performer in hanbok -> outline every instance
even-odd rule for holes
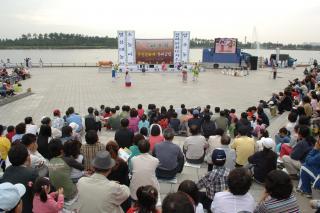
[[[162,61],[161,68],[163,73],[165,73],[167,70],[167,66],[164,61],[163,63]]]
[[[125,80],[125,86],[127,87],[131,87],[131,78],[128,71],[126,71]]]
[[[184,66],[182,69],[182,82],[186,83],[187,81],[187,66]]]
[[[197,63],[195,63],[192,69],[193,77],[193,81],[197,81],[199,76],[200,69]]]
[[[112,76],[112,81],[113,83],[116,79],[116,70],[115,65],[112,65],[112,72],[111,70]]]

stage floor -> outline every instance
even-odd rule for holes
[[[0,107],[0,117],[1,123],[6,125],[13,124],[23,121],[25,116],[33,116],[35,123],[39,123],[41,117],[45,115],[51,116],[53,109],[60,109],[63,114],[69,106],[74,106],[75,110],[81,114],[85,115],[89,106],[98,108],[102,103],[106,106],[111,106],[127,104],[134,106],[140,103],[146,108],[148,103],[154,103],[159,107],[163,105],[167,107],[171,104],[178,108],[182,102],[188,107],[204,106],[210,104],[212,108],[219,106],[222,108],[235,108],[239,113],[248,107],[257,104],[260,99],[268,99],[272,92],[276,92],[281,90],[288,84],[288,80],[303,76],[302,69],[285,69],[278,71],[279,78],[275,80],[272,79],[270,70],[252,71],[249,76],[239,77],[224,75],[219,71],[207,71],[200,74],[198,81],[193,82],[191,73],[188,73],[188,82],[183,84],[181,75],[177,73],[168,73],[164,74],[160,73],[132,73],[132,87],[127,89],[124,85],[124,73],[121,73],[119,78],[113,83],[110,72],[98,72],[96,68],[48,68],[38,69],[34,68],[31,71],[33,77],[22,82],[24,90],[28,88],[32,88],[33,95]]]

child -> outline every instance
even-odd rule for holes
[[[112,73],[111,71],[112,75],[112,81],[113,83],[116,79],[116,70],[114,64],[112,67]]]
[[[101,117],[99,111],[97,110],[94,111],[95,118],[95,122],[97,130],[97,131],[101,132],[102,124],[101,120],[103,119],[102,115]]]
[[[7,131],[6,137],[11,141],[9,142],[12,142],[12,138],[15,134],[15,127],[13,126],[8,126]]]
[[[139,118],[141,119],[144,113],[144,108],[143,110],[142,104],[138,104],[138,110],[137,108]]]
[[[128,213],[137,213],[141,212],[156,213],[160,213],[160,211],[156,209],[156,205],[158,200],[158,193],[157,189],[150,185],[146,185],[148,186],[142,186],[138,188],[136,193],[138,200],[135,205],[135,206],[130,208],[127,212]]]
[[[204,206],[200,203],[199,202],[199,191],[196,184],[191,180],[185,180],[179,185],[178,190],[185,193],[191,197],[193,201],[193,204],[196,210],[195,213],[200,213],[204,212],[203,207]]]
[[[33,212],[36,213],[56,213],[60,212],[63,208],[64,204],[64,201],[63,188],[59,188],[57,192],[53,192],[49,194],[50,190],[50,186],[51,184],[48,178],[42,177],[41,177],[36,180],[34,187],[35,193],[35,195],[33,199]]]
[[[200,192],[200,201],[203,205],[204,209],[205,209],[210,212],[210,209],[212,201],[214,197],[215,193],[223,191],[227,189],[227,179],[230,170],[224,166],[224,165],[226,161],[226,155],[224,151],[220,149],[215,149],[212,154],[212,159],[213,167],[212,171],[208,172],[197,184],[197,186],[199,190],[203,188],[207,189],[206,190],[206,194],[205,192]]]
[[[283,128],[280,128],[279,132],[276,136],[275,134],[276,150],[276,152],[279,153],[281,148],[281,145],[284,144],[289,144],[290,142],[290,137],[286,128],[285,127],[281,127]]]
[[[140,131],[143,127],[147,128],[147,129],[149,133],[149,128],[150,124],[148,120],[147,121],[147,117],[144,113],[141,118],[141,119],[138,124],[139,130]]]
[[[184,66],[183,70],[182,68],[182,82],[186,83],[187,81],[187,66]]]

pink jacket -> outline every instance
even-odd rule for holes
[[[42,202],[40,199],[40,197],[37,193],[34,197],[33,202],[33,212],[36,213],[58,213],[63,209],[64,203],[64,196],[60,194],[59,193],[58,198],[56,202],[54,198],[56,197],[57,193],[58,192],[53,192],[47,195],[48,198],[46,202]]]

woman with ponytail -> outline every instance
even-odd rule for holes
[[[160,213],[160,211],[156,209],[156,205],[158,200],[158,193],[157,189],[150,185],[146,185],[148,186],[142,186],[138,188],[136,193],[138,200],[135,205],[135,206],[130,208],[127,212],[128,213]]]
[[[58,190],[59,191],[50,193],[50,186],[51,184],[49,179],[45,177],[41,177],[36,180],[36,181],[34,185],[35,197],[34,195],[33,204],[33,212],[36,213],[58,213],[62,210],[64,205],[64,201],[63,188],[58,189]]]

